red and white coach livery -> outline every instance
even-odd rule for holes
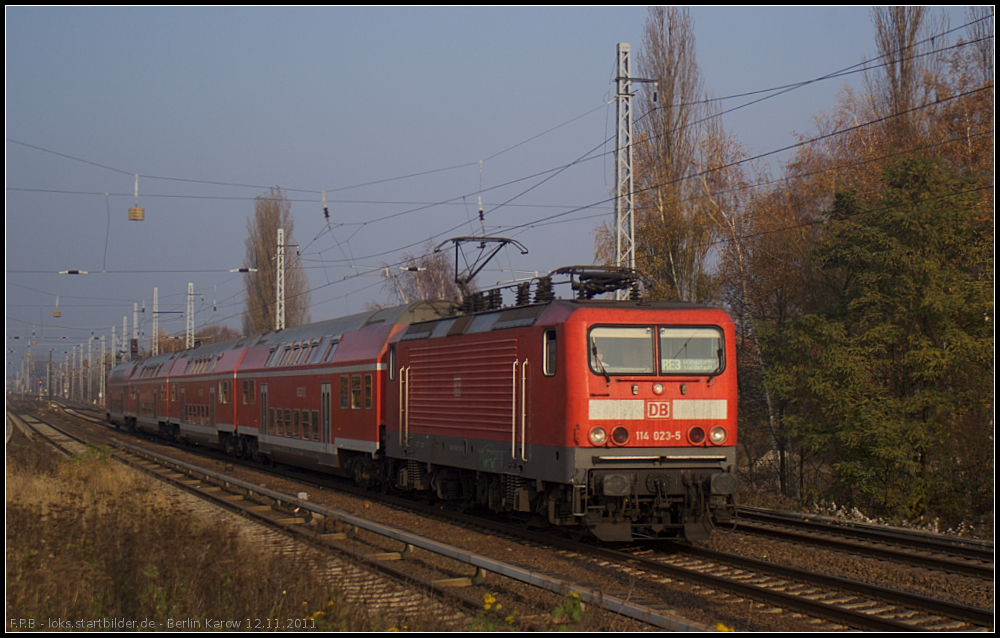
[[[221,448],[236,454],[344,474],[369,487],[388,486],[398,490],[432,491],[439,499],[461,501],[499,511],[520,512],[553,525],[582,528],[605,540],[627,540],[639,535],[706,539],[714,522],[731,520],[734,514],[737,388],[733,323],[724,311],[687,303],[554,299],[544,279],[532,302],[522,293],[516,306],[499,308],[499,294],[478,296],[487,309],[460,311],[447,302],[425,301],[124,363],[108,374],[107,411],[111,422]]]

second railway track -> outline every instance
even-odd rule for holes
[[[992,579],[995,571],[995,553],[992,543],[981,542],[884,526],[866,525],[845,525],[818,517],[798,516],[758,509],[742,508],[740,512],[740,522],[737,528],[740,532],[822,547],[909,564],[921,568]]]
[[[712,602],[703,603],[713,617],[740,626],[725,609],[743,606],[745,598],[754,601],[761,615],[766,611],[788,610],[788,623],[766,624],[757,628],[792,628],[797,623],[807,628],[851,628],[889,630],[933,629],[938,630],[972,630],[992,627],[992,612],[907,594],[897,596],[891,592],[864,591],[863,584],[844,579],[829,578],[823,583],[803,570],[796,574],[775,572],[774,566],[761,563],[751,566],[737,557],[697,555],[698,550],[673,552],[668,556],[650,556],[648,552],[633,553],[606,560],[602,568],[622,574],[631,582],[643,574],[642,579],[650,580],[650,591],[655,591],[655,583],[692,582],[696,590],[729,591],[725,604],[720,606],[717,593]],[[605,586],[597,588],[607,594],[621,592],[621,596],[604,596],[610,600],[616,598],[641,599],[646,601],[642,606],[660,613],[672,606],[655,602],[657,595],[647,596],[640,593],[641,588],[633,589]],[[569,556],[592,555],[591,550],[578,548],[567,550]],[[796,613],[810,615],[814,620],[794,620]],[[698,595],[713,597],[709,592]]]

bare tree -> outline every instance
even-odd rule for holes
[[[969,30],[974,46],[974,52],[975,67],[978,72],[977,80],[984,85],[992,82],[995,74],[994,59],[995,6],[972,6],[967,9],[967,19],[972,25]]]
[[[947,29],[931,18],[930,9],[923,6],[891,6],[872,8],[872,18],[876,32],[877,65],[866,73],[866,81],[878,116],[891,118],[886,127],[891,145],[908,146],[921,137],[920,124],[930,119],[928,113],[916,114],[914,108],[935,102],[936,98],[930,90],[934,79],[942,73],[942,57],[934,51],[933,31]]]
[[[291,213],[291,203],[279,187],[272,187],[269,191],[255,198],[255,215],[247,221],[246,255],[243,266],[251,270],[244,277],[245,285],[246,307],[243,316],[243,330],[246,335],[267,332],[275,329],[276,288],[277,278],[277,229],[284,229],[285,260],[285,326],[291,327],[309,322],[310,297],[307,278],[301,266],[298,248],[293,236],[294,222]]]
[[[159,328],[159,334],[150,338],[150,351],[152,351],[152,344],[154,337],[157,342],[157,351],[162,354],[180,351],[185,349],[185,341],[183,337],[171,337],[165,329]]]
[[[242,336],[240,332],[232,327],[219,324],[210,324],[196,331],[194,335],[196,343],[203,345],[238,339]],[[161,328],[157,337],[159,353],[167,353],[185,350],[185,341],[183,337],[171,337],[166,330]],[[151,349],[153,339],[151,337],[150,344]]]
[[[704,198],[705,180],[699,178],[711,163],[706,155],[710,112],[696,59],[693,26],[688,10],[674,7],[652,7],[645,26],[642,52],[639,58],[639,75],[656,80],[655,88],[647,84],[644,98],[645,116],[638,119],[635,153],[636,230],[636,264],[654,298],[708,301],[714,294],[712,278],[708,273],[710,249],[720,229],[712,219],[710,198]],[[658,93],[654,103],[652,93]]]
[[[434,246],[429,239],[423,246],[424,251],[421,255],[403,254],[403,267],[384,265],[383,274],[385,278],[384,289],[395,303],[410,303],[415,301],[431,299],[442,299],[457,302],[461,301],[461,292],[455,281],[454,268],[446,252],[434,252]]]
[[[202,328],[195,332],[194,336],[196,341],[203,345],[214,343],[218,343],[237,339],[242,336],[240,332],[232,327],[219,324],[212,324]]]

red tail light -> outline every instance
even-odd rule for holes
[[[629,433],[627,429],[623,426],[619,426],[613,429],[612,436],[613,442],[618,445],[623,445],[628,442],[629,438]]]

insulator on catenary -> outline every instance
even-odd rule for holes
[[[552,282],[551,277],[545,276],[547,277],[539,277],[536,289],[534,303],[544,303],[550,301],[554,298],[554,294],[552,290]]]
[[[530,282],[522,282],[517,285],[515,305],[520,306],[528,305],[531,301],[530,292]]]

